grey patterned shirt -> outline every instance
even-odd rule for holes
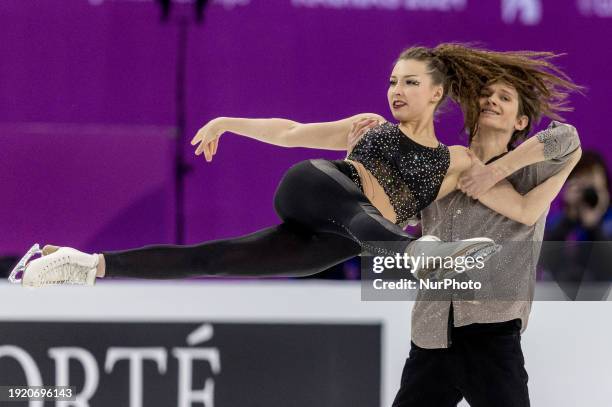
[[[453,293],[444,301],[438,295],[426,290],[419,290],[412,314],[412,341],[418,346],[424,348],[446,348],[450,345],[448,327],[449,313],[452,302],[454,326],[459,327],[474,323],[490,323],[521,319],[523,332],[527,326],[535,285],[535,273],[543,236],[547,210],[532,227],[516,222],[497,213],[459,191],[455,191],[442,199],[433,203],[421,212],[423,234],[434,235],[445,241],[455,241],[461,239],[483,236],[489,237],[505,246],[486,263],[481,275],[496,276],[488,280],[494,290],[500,287],[513,294],[500,300],[490,299],[480,301],[476,298],[465,300]],[[519,193],[525,194],[561,169],[568,160],[570,154],[581,145],[576,130],[573,126],[553,121],[547,129],[535,135],[544,145],[544,155],[546,160],[523,168],[507,178]],[[503,244],[511,241],[523,243],[517,244]]]

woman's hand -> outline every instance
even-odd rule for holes
[[[469,149],[466,151],[472,162],[472,166],[461,174],[457,186],[461,191],[472,198],[477,199],[492,188],[496,184],[500,181],[499,176],[491,166],[485,166],[480,159]]]
[[[222,126],[222,118],[217,118],[210,121],[204,126],[200,128],[195,136],[191,141],[191,145],[199,144],[195,151],[195,155],[199,155],[203,153],[206,160],[208,162],[212,161],[212,157],[216,154],[220,136],[225,132]]]
[[[379,119],[375,118],[365,118],[356,121],[352,123],[352,127],[348,134],[347,139],[347,156],[349,155],[354,147],[358,142],[364,134],[372,128],[385,122]]]

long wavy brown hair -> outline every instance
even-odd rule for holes
[[[514,148],[515,144],[525,138],[543,115],[552,119],[561,120],[560,113],[573,110],[568,104],[568,94],[574,91],[582,92],[584,88],[576,84],[550,60],[561,56],[550,52],[520,51],[499,52],[478,48],[470,44],[443,43],[433,48],[419,46],[408,48],[401,53],[398,60],[411,59],[426,62],[434,84],[443,86],[443,97],[438,107],[448,98],[459,104],[464,116],[464,130],[468,131],[470,143],[478,130],[478,121],[480,113],[479,99],[485,87],[492,82],[503,81],[514,87],[519,95],[519,116],[526,115],[530,121],[524,130],[514,132],[508,145],[509,150]]]

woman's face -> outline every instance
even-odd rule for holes
[[[524,115],[519,116],[519,97],[515,88],[509,84],[502,82],[494,82],[484,87],[479,98],[480,113],[478,122],[480,130],[491,130],[502,131],[511,134],[516,130],[522,130],[528,125],[528,118]]]
[[[420,119],[433,112],[443,93],[442,85],[433,85],[431,76],[428,72],[426,62],[409,59],[398,61],[391,73],[388,92],[388,101],[393,117],[400,122],[407,122]]]

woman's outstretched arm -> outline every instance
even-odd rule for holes
[[[199,130],[190,143],[197,146],[196,155],[204,154],[207,161],[211,161],[216,152],[220,136],[225,132],[229,132],[270,144],[285,147],[301,147],[334,150],[347,150],[346,136],[355,122],[365,118],[372,118],[379,121],[386,121],[382,116],[371,113],[363,113],[340,120],[331,122],[311,123],[305,124],[285,119],[274,118],[270,119],[255,119],[220,117],[212,120]]]
[[[579,146],[575,151],[571,153],[569,158],[561,170],[534,188],[526,194],[522,195],[516,191],[510,182],[504,179],[483,195],[478,198],[481,203],[493,210],[513,220],[530,226],[535,224],[548,208],[561,189],[572,170],[578,162],[581,156],[581,150]]]

